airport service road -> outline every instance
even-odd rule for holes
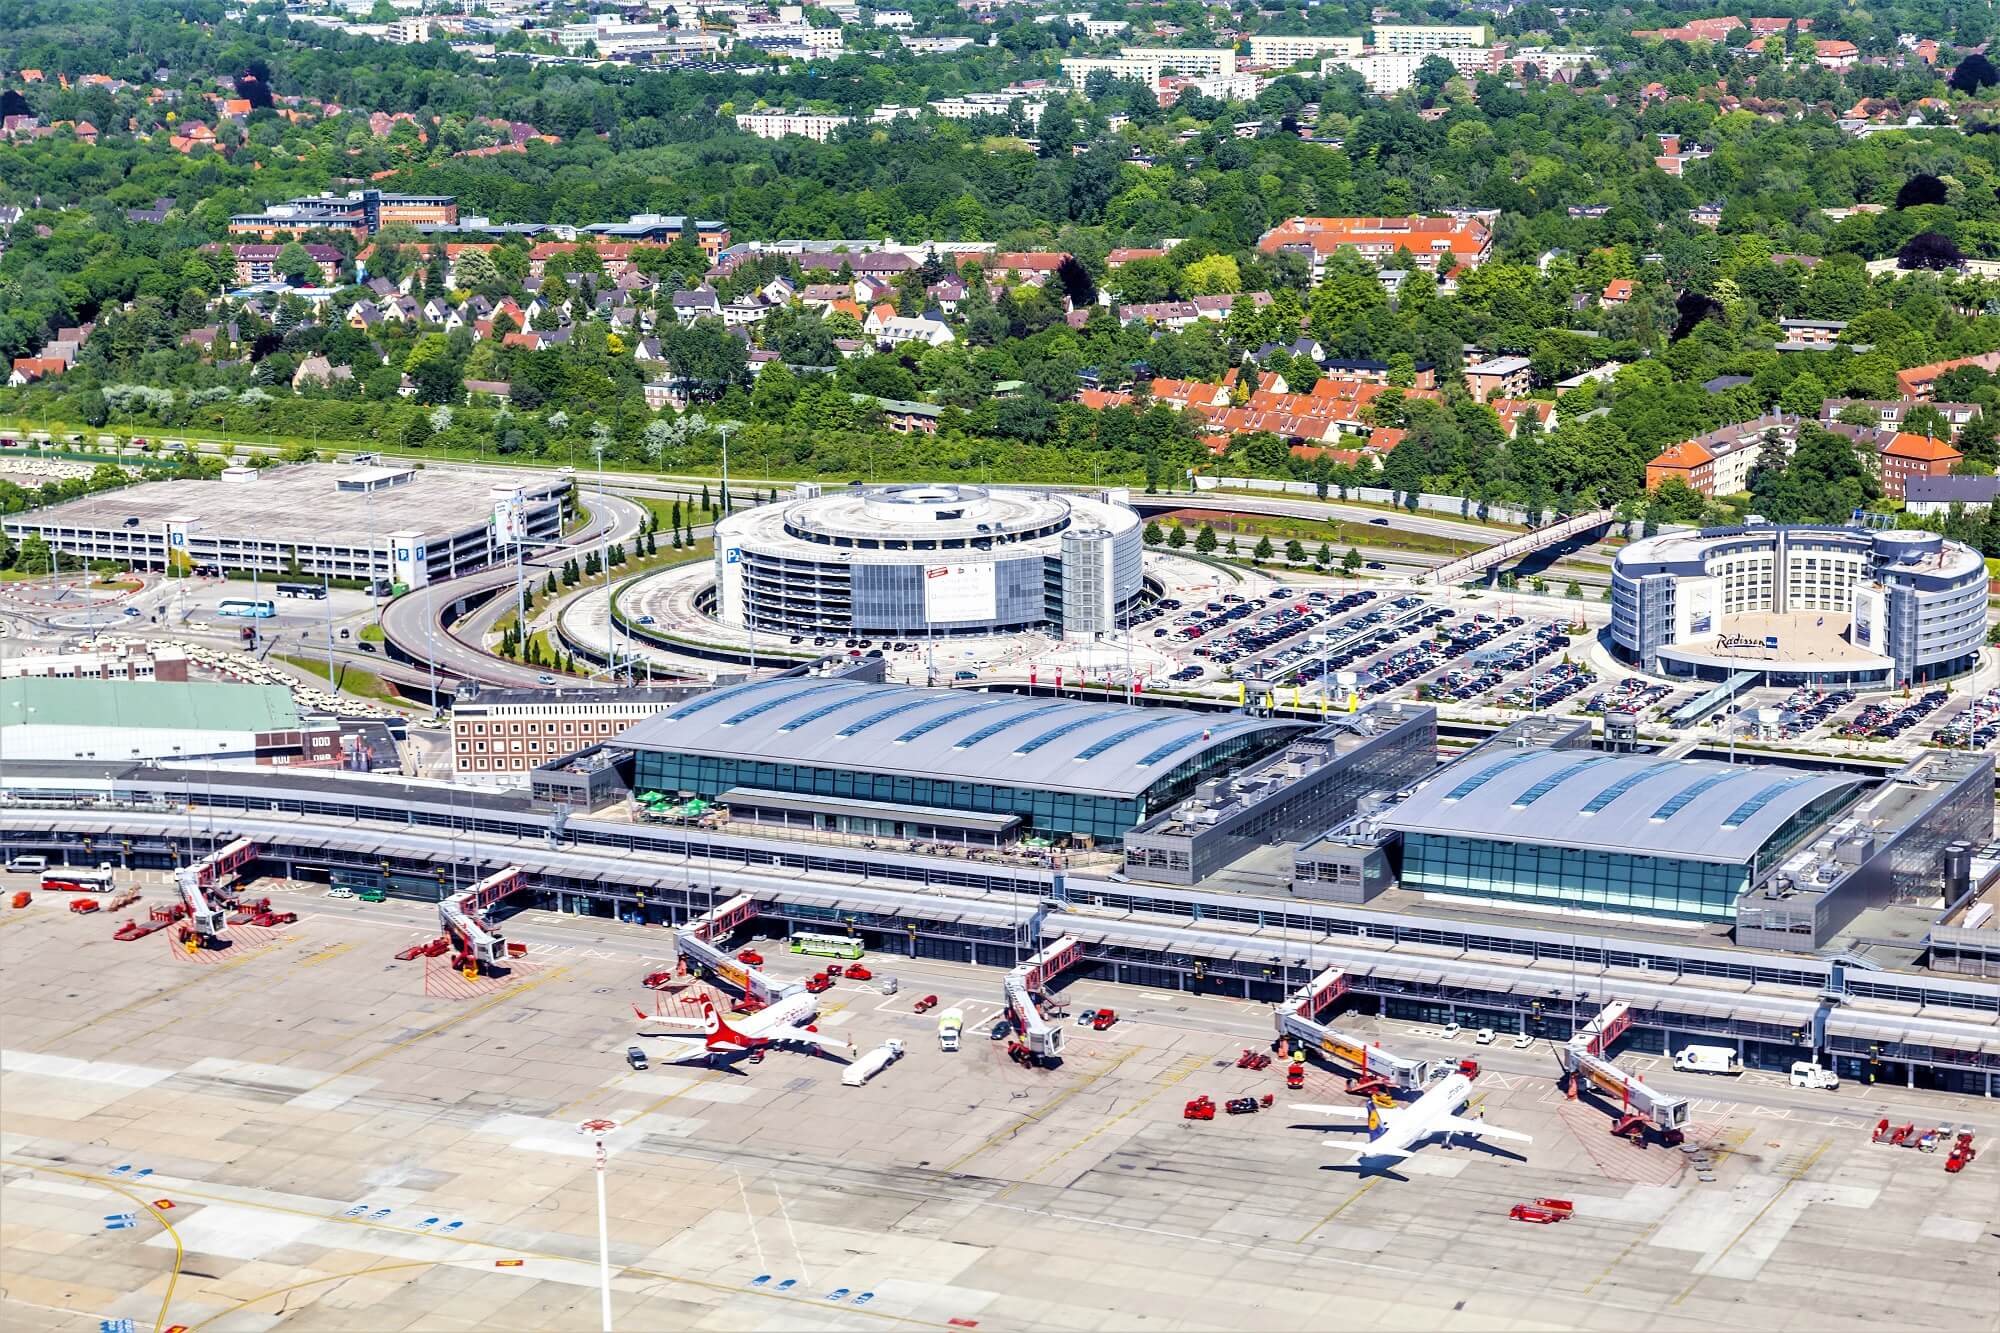
[[[221,1329],[597,1328],[594,1207],[588,1150],[572,1125],[591,1114],[617,1118],[609,1178],[616,1326],[627,1329],[758,1328],[1117,1329],[1739,1327],[1879,1330],[1892,1299],[1896,1328],[1991,1328],[1992,1161],[1951,1178],[1938,1157],[1871,1145],[1851,1114],[1817,1114],[1733,1086],[1697,1112],[1718,1179],[1698,1183],[1681,1156],[1611,1140],[1603,1111],[1551,1100],[1541,1052],[1497,1054],[1478,1088],[1493,1122],[1536,1135],[1523,1155],[1427,1147],[1395,1174],[1361,1178],[1319,1145],[1344,1132],[1282,1109],[1202,1124],[1179,1118],[1187,1097],[1285,1091],[1277,1074],[1235,1070],[1234,1055],[1268,1030],[1257,1007],[1080,981],[1069,1004],[1113,1003],[1125,1020],[1103,1035],[1075,1029],[1061,1070],[1020,1070],[968,1020],[965,1050],[938,1051],[934,1017],[909,1013],[919,979],[949,1001],[995,996],[997,970],[897,962],[902,995],[843,983],[827,996],[820,1027],[867,1048],[896,1035],[909,1053],[864,1089],[841,1088],[832,1062],[779,1054],[740,1073],[624,1065],[638,961],[665,933],[599,922],[517,918],[509,934],[548,940],[510,979],[476,984],[388,956],[425,918],[414,904],[356,909],[295,892],[301,920],[195,962],[159,938],[117,944],[108,921],[37,906],[0,918],[0,968],[8,1017],[0,1063],[0,1326],[89,1330],[99,1318]],[[1508,1221],[1507,1206],[1538,1195],[1574,1199],[1578,1216],[1551,1229]],[[1930,1119],[1978,1120],[1979,1103],[1913,1095]],[[1338,1079],[1316,1072],[1298,1100],[1341,1100]]]

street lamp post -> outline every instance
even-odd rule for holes
[[[595,1174],[600,1270],[601,1322],[603,1333],[612,1333],[612,1321],[606,1192],[606,1136],[618,1128],[618,1122],[609,1119],[597,1118],[579,1122],[579,1132],[594,1139],[595,1148]]]

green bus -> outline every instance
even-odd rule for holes
[[[814,955],[851,960],[862,958],[864,951],[861,941],[853,937],[805,933],[790,936],[790,948],[793,953]]]

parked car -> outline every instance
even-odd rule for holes
[[[1520,1050],[1529,1048],[1532,1044],[1534,1039],[1530,1034],[1523,1032],[1515,1036],[1512,1043],[1513,1049]]]
[[[735,955],[738,961],[742,962],[752,967],[762,967],[766,961],[762,955],[751,949],[742,949]]]
[[[872,979],[873,975],[872,971],[859,963],[850,963],[845,970],[845,976],[851,980],[860,980],[864,981]]]
[[[1490,1028],[1480,1028],[1475,1035],[1475,1044],[1488,1045],[1494,1044],[1496,1037],[1495,1031]]]
[[[1091,1026],[1097,1017],[1097,1011],[1093,1009],[1087,1009],[1080,1012],[1076,1020],[1076,1025],[1080,1027]]]
[[[1096,1012],[1091,1025],[1095,1031],[1105,1031],[1114,1025],[1117,1020],[1116,1011],[1109,1009],[1101,1009]]]
[[[1463,1030],[1458,1022],[1451,1022],[1444,1026],[1439,1033],[1440,1038],[1447,1041],[1455,1041]]]
[[[932,994],[923,997],[917,1001],[914,1007],[914,1012],[921,1014],[935,1007],[939,1002],[939,996]]]

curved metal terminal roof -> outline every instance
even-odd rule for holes
[[[1711,861],[1748,862],[1794,816],[1830,793],[1865,786],[1866,778],[1766,765],[1736,765],[1700,760],[1665,761],[1644,755],[1610,755],[1579,750],[1503,749],[1473,755],[1441,772],[1383,817],[1386,825],[1403,831]]]
[[[1186,710],[807,678],[768,680],[714,690],[633,726],[618,739],[622,747],[1122,797],[1137,797],[1181,765],[1231,740],[1253,733],[1293,733],[1311,730],[1310,724],[1238,714],[1203,714]]]

